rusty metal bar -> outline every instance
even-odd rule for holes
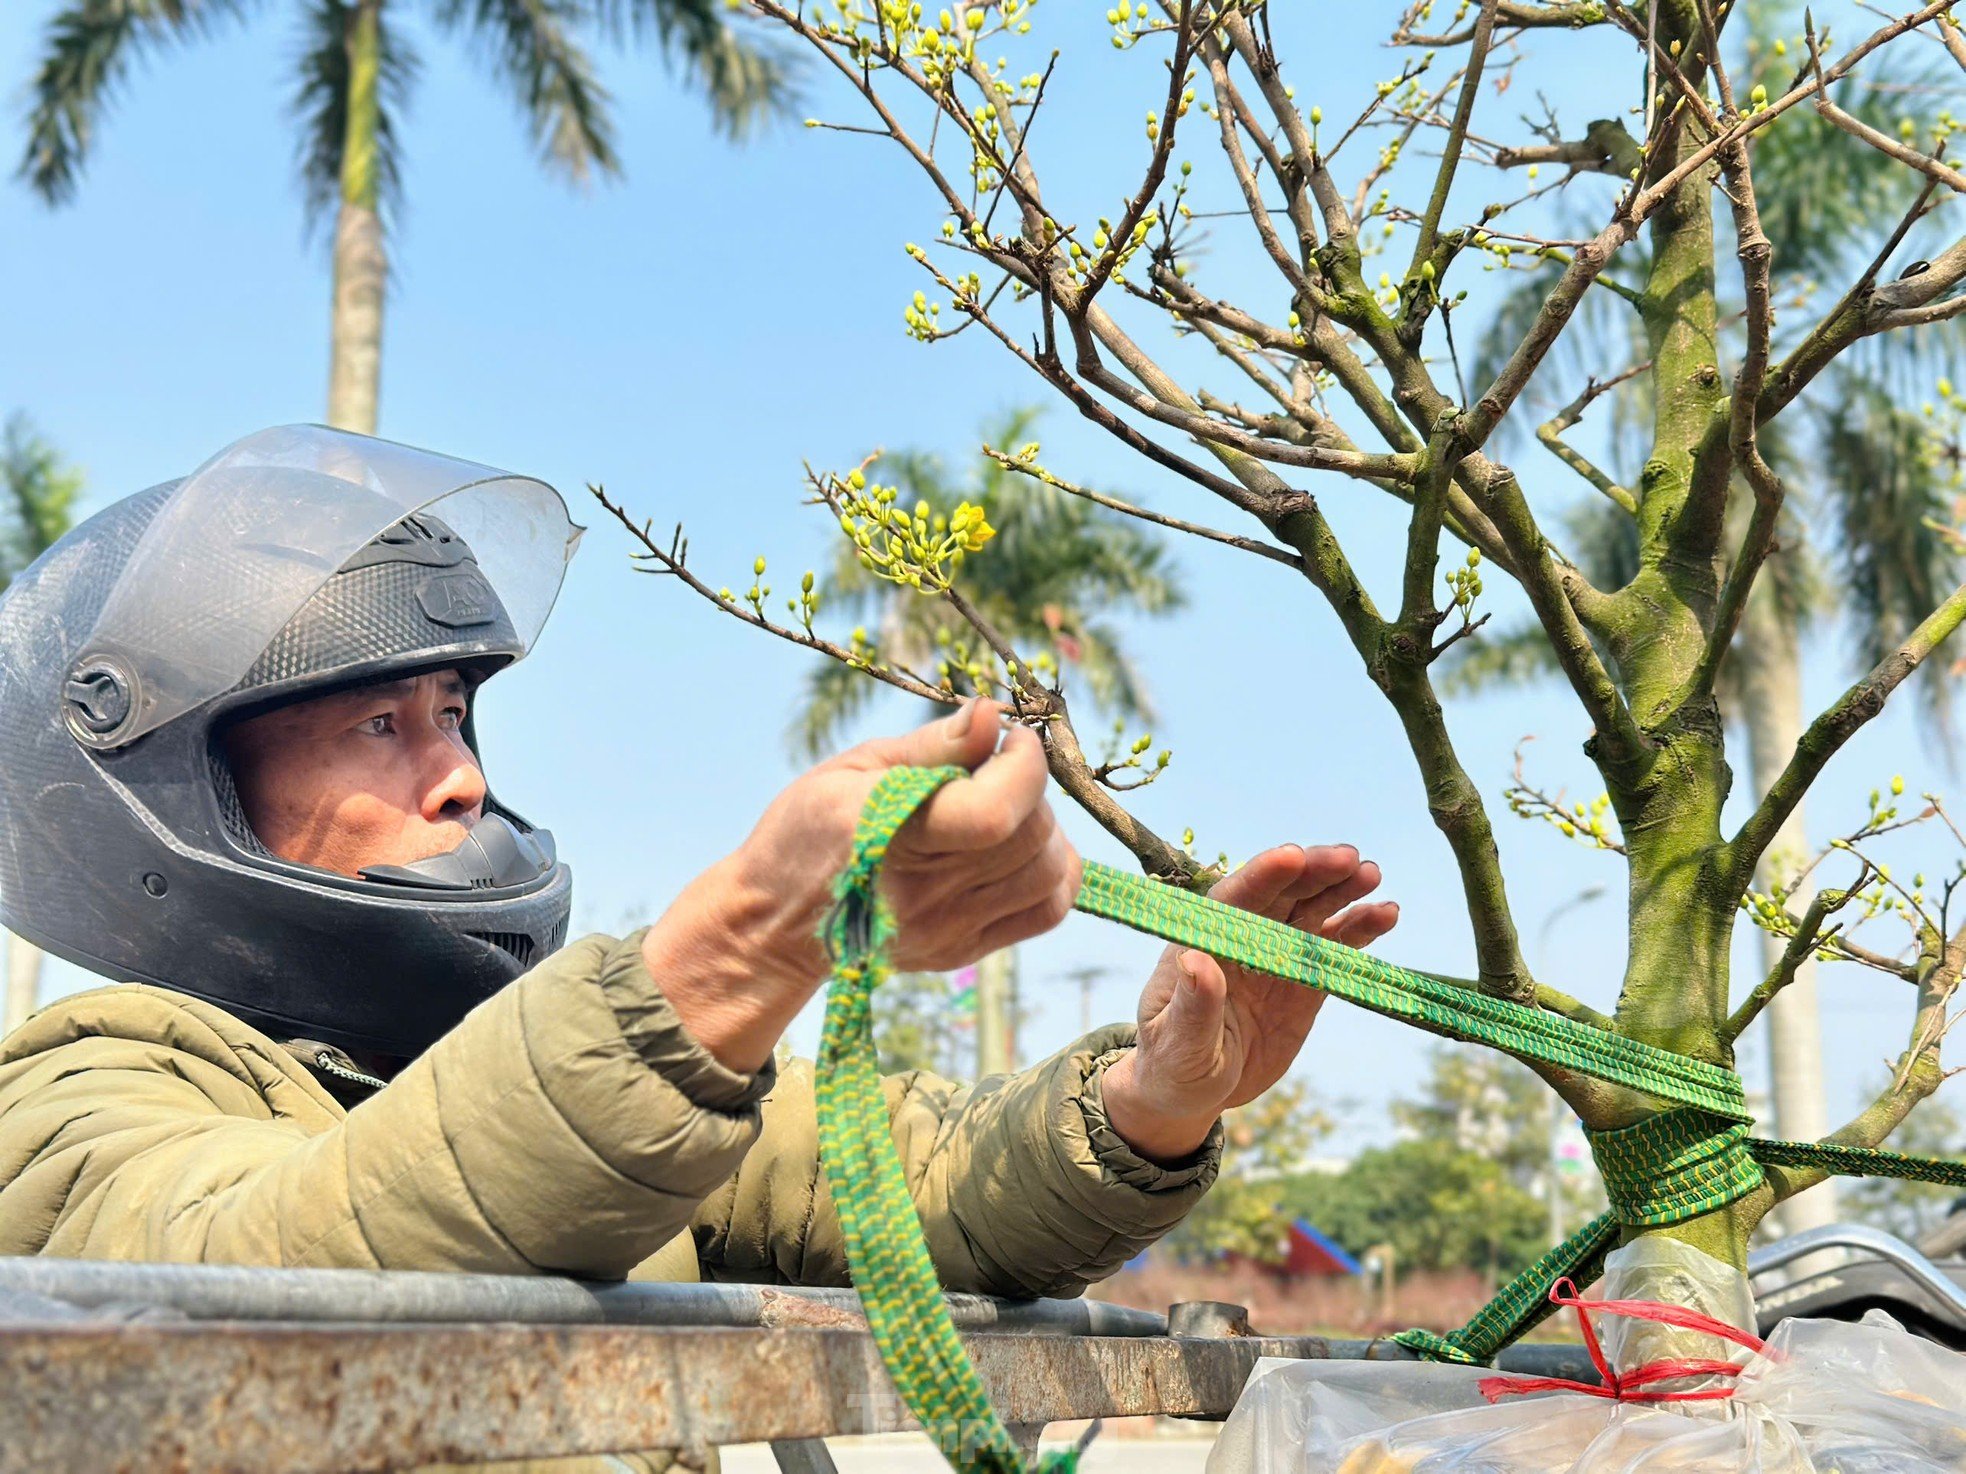
[[[283,1469],[291,1471],[381,1469],[424,1463],[663,1448],[697,1450],[725,1443],[888,1431],[911,1427],[865,1335],[843,1331],[576,1327],[87,1326],[70,1324],[0,1331],[0,1470],[63,1467],[145,1470]],[[1012,1424],[1151,1413],[1220,1417],[1230,1408],[1259,1356],[1325,1356],[1363,1350],[1314,1338],[1110,1338],[981,1334],[966,1338],[999,1410]]]
[[[783,1465],[824,1474],[822,1437],[909,1429],[914,1424],[893,1392],[850,1292],[727,1285],[595,1284],[543,1277],[119,1264],[0,1258],[0,1474],[67,1467],[140,1471],[356,1471],[452,1462],[773,1442]],[[948,1299],[1003,1419],[1029,1445],[1048,1422],[1150,1414],[1220,1419],[1231,1407],[1260,1356],[1408,1360],[1392,1343],[1252,1336],[1241,1306],[1178,1304],[1166,1315],[1085,1301],[1010,1302],[953,1294]],[[1579,1347],[1519,1347],[1503,1356],[1503,1367],[1542,1375],[1589,1376]]]
[[[74,1468],[141,1471],[354,1471],[410,1467],[426,1463],[673,1448],[693,1452],[722,1444],[891,1431],[912,1427],[865,1333],[809,1329],[491,1325],[381,1326],[62,1322],[0,1326],[0,1472]],[[988,1333],[965,1337],[1000,1412],[1012,1424],[1148,1414],[1220,1418],[1230,1409],[1259,1356],[1406,1358],[1397,1346],[1313,1338],[1074,1337]],[[1584,1370],[1575,1348],[1528,1347],[1507,1364],[1542,1374],[1575,1375]]]

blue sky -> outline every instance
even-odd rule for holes
[[[494,783],[506,798],[555,831],[577,874],[577,925],[620,930],[654,916],[691,875],[739,841],[764,802],[796,773],[783,734],[810,660],[629,569],[627,542],[583,493],[591,481],[659,524],[686,521],[696,568],[735,585],[765,552],[782,589],[828,552],[829,521],[800,505],[801,462],[844,466],[876,446],[920,445],[959,459],[991,412],[1043,398],[1042,387],[976,333],[930,349],[905,338],[900,313],[920,281],[900,245],[934,236],[942,216],[898,155],[875,140],[784,126],[740,149],[711,134],[702,108],[650,54],[604,54],[603,72],[616,97],[625,182],[577,192],[544,176],[510,107],[466,48],[430,30],[406,4],[425,70],[405,128],[408,211],[395,237],[382,388],[382,434],[548,478],[593,527],[535,657],[486,689],[479,722]],[[324,412],[328,292],[325,240],[304,233],[288,115],[299,7],[268,2],[252,22],[159,54],[122,87],[74,205],[51,213],[10,180],[0,190],[0,412],[23,407],[88,472],[90,508],[185,471],[240,433]],[[1405,920],[1381,950],[1413,966],[1466,972],[1472,957],[1455,875],[1395,723],[1312,590],[1283,570],[1219,548],[1184,543],[1176,552],[1192,593],[1186,615],[1135,633],[1176,765],[1136,806],[1147,821],[1238,857],[1282,840],[1350,840],[1381,863]],[[1534,772],[1550,786],[1592,795],[1579,711],[1555,688],[1457,700],[1449,709],[1465,763],[1495,808],[1521,930],[1545,977],[1600,1005],[1613,1000],[1623,951],[1620,866],[1507,817],[1499,801],[1517,741],[1533,734]],[[1157,57],[1115,55],[1094,6],[1042,6],[1040,35],[1062,46],[1053,113],[1032,142],[1049,190],[1081,219],[1117,211],[1118,184],[1145,159],[1142,118],[1166,86]],[[1079,917],[1026,951],[1027,1054],[1065,1042],[1079,1015],[1073,968],[1109,966],[1097,1012],[1126,1014],[1157,948],[1133,934]],[[1346,1146],[1384,1134],[1383,1101],[1419,1073],[1426,1042],[1395,1025],[1338,1007],[1326,1011],[1297,1070],[1326,1099],[1355,1101]],[[1374,77],[1397,70],[1375,41],[1395,7],[1325,4],[1293,9],[1279,35],[1297,92],[1347,116]],[[1834,1113],[1844,1115],[1901,1041],[1910,1003],[1897,985],[1829,968],[1823,991]],[[1616,46],[1558,35],[1534,43],[1493,129],[1514,129],[1540,90],[1573,123],[1611,110],[1634,91]],[[1947,777],[1902,710],[1877,722],[1833,765],[1812,811],[1819,837],[1860,820],[1865,790],[1901,770],[1916,790]],[[1225,515],[1057,407],[1041,434],[1054,469],[1206,521]],[[1384,587],[1399,527],[1367,490],[1309,483]],[[0,7],[0,84],[13,128],[48,3]],[[1208,286],[1280,315],[1271,281],[1225,230]],[[1850,675],[1846,638],[1812,630],[1809,704],[1827,701]],[[1519,456],[1533,501],[1552,509],[1576,494],[1537,451]],[[1197,208],[1232,202],[1196,114]],[[815,75],[806,111],[857,123],[850,101]],[[1075,814],[1067,819],[1088,855],[1123,860],[1113,843]],[[900,698],[880,706],[868,733],[917,720]],[[1544,920],[1593,883],[1608,890],[1546,929]],[[816,1010],[793,1031],[802,1050],[816,1038]],[[88,979],[56,966],[49,984],[64,991]],[[1764,1067],[1752,1043],[1743,1066],[1754,1089]]]

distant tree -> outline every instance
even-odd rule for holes
[[[1227,1144],[1220,1175],[1202,1201],[1165,1240],[1170,1251],[1184,1258],[1208,1257],[1220,1252],[1236,1252],[1266,1261],[1280,1258],[1293,1213],[1289,1200],[1294,1181],[1313,1145],[1332,1130],[1333,1122],[1312,1101],[1303,1083],[1288,1079],[1263,1096],[1228,1114],[1223,1121]]]
[[[966,1015],[959,1011],[956,985],[948,974],[938,973],[897,973],[882,982],[874,1032],[880,1068],[884,1075],[920,1069],[955,1078],[965,1078],[974,1073],[973,1009]]]
[[[1477,1153],[1499,1164],[1512,1180],[1524,1185],[1535,1180],[1547,1156],[1547,1093],[1528,1069],[1505,1056],[1435,1046],[1430,1052],[1428,1072],[1419,1098],[1394,1101],[1390,1110],[1397,1126],[1417,1139],[1445,1142],[1462,1151]]]
[[[80,470],[65,464],[57,450],[35,430],[24,412],[15,412],[0,433],[0,594],[12,580],[68,530],[83,482]],[[0,1033],[10,1032],[32,1012],[37,1002],[41,957],[39,950],[16,936],[6,935],[7,987],[0,1019]]]
[[[81,471],[64,463],[57,449],[36,431],[25,412],[14,412],[0,432],[0,593],[13,579],[68,530],[83,482]]]
[[[1397,1126],[1415,1139],[1443,1144],[1494,1163],[1514,1187],[1543,1201],[1547,1218],[1549,1192],[1558,1193],[1561,1222],[1576,1225],[1603,1211],[1602,1183],[1593,1169],[1574,1176],[1558,1176],[1552,1158],[1552,1114],[1549,1094],[1527,1067],[1503,1055],[1437,1046],[1430,1052],[1428,1071],[1417,1097],[1394,1100],[1390,1111]]]
[[[409,0],[300,0],[303,39],[292,110],[299,134],[297,151],[308,212],[316,220],[334,210],[329,422],[365,434],[375,432],[387,260],[385,233],[402,200],[401,120],[420,67],[405,34]],[[440,29],[479,48],[499,86],[519,105],[544,163],[574,180],[618,172],[609,94],[597,79],[587,44],[596,33],[653,35],[708,95],[719,124],[735,135],[786,93],[783,69],[771,53],[736,39],[725,26],[722,0],[433,0],[421,8]],[[232,0],[70,0],[49,21],[29,93],[28,137],[19,173],[51,205],[71,199],[109,98],[135,62],[206,34],[254,9]]]
[[[1442,1139],[1418,1139],[1361,1153],[1342,1174],[1298,1176],[1290,1184],[1284,1201],[1291,1212],[1306,1217],[1348,1250],[1358,1255],[1379,1244],[1390,1244],[1400,1273],[1415,1269],[1477,1269],[1493,1280],[1516,1273],[1546,1250],[1545,1207],[1513,1182],[1501,1163]]]

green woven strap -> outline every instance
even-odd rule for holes
[[[1613,1207],[1508,1283],[1467,1325],[1447,1334],[1407,1331],[1394,1339],[1426,1356],[1482,1364],[1550,1313],[1549,1289],[1561,1277],[1588,1284],[1624,1226],[1655,1228],[1722,1208],[1762,1184],[1761,1164],[1966,1185],[1966,1165],[1871,1149],[1749,1139],[1743,1087],[1736,1073],[1406,969],[1270,920],[1099,864],[1087,863],[1078,909],[1460,1039],[1490,1044],[1519,1057],[1616,1083],[1678,1107],[1591,1139]],[[892,925],[877,895],[877,876],[893,835],[934,791],[964,769],[892,769],[879,781],[864,810],[823,936],[835,961],[820,1049],[817,1100],[822,1157],[869,1325],[897,1389],[952,1464],[965,1471],[1021,1471],[1026,1467],[963,1348],[948,1312],[889,1127],[872,1038],[872,993],[888,971],[883,953]],[[1077,1463],[1074,1450],[1041,1461],[1043,1474],[1065,1474]]]
[[[1697,1111],[1677,1109],[1620,1129],[1587,1134],[1617,1222],[1636,1227],[1662,1226],[1682,1222],[1723,1207],[1757,1188],[1764,1178],[1748,1146],[1748,1128]]]
[[[929,794],[964,770],[896,768],[884,775],[866,804],[823,936],[835,960],[817,1064],[816,1097],[820,1152],[841,1224],[849,1266],[873,1337],[899,1394],[952,1465],[966,1471],[1019,1474],[1027,1467],[991,1403],[949,1314],[891,1131],[878,1073],[872,1027],[871,994],[888,973],[884,952],[893,924],[876,891],[875,881],[892,836]],[[1052,1474],[1066,1474],[1077,1458],[1055,1456],[1040,1466]]]
[[[1597,1217],[1545,1254],[1498,1290],[1494,1297],[1463,1326],[1444,1335],[1424,1330],[1407,1330],[1392,1337],[1394,1341],[1432,1359],[1468,1365],[1483,1365],[1554,1311],[1548,1294],[1557,1281],[1568,1277],[1580,1285],[1591,1283],[1601,1273],[1604,1257],[1618,1240],[1618,1224],[1611,1213]]]
[[[1886,1177],[1966,1188],[1966,1162],[1920,1157],[1879,1149],[1820,1142],[1807,1143],[1773,1140],[1754,1140],[1750,1145],[1756,1159],[1764,1165],[1822,1170],[1840,1176]]]
[[[1732,1120],[1750,1120],[1740,1079],[1732,1072],[1531,1007],[1417,973],[1282,923],[1096,862],[1086,862],[1077,909],[1342,998],[1372,1010],[1464,1040],[1489,1044],[1512,1054],[1626,1086],[1675,1104],[1695,1107]]]
[[[1423,1355],[1453,1363],[1484,1364],[1550,1313],[1549,1291],[1565,1277],[1584,1287],[1596,1279],[1622,1225],[1665,1226],[1721,1209],[1762,1185],[1764,1166],[1812,1169],[1847,1176],[1878,1176],[1966,1187],[1966,1163],[1918,1157],[1874,1148],[1747,1138],[1745,1127],[1689,1111],[1673,1111],[1615,1131],[1588,1133],[1613,1207],[1510,1281],[1464,1326],[1445,1335],[1423,1330],[1404,1331],[1393,1338]]]

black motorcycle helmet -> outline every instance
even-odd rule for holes
[[[271,708],[371,682],[458,667],[475,683],[525,655],[550,611],[578,536],[557,493],[539,481],[316,425],[267,429],[231,445],[191,475],[119,501],[62,538],[0,597],[0,922],[46,950],[118,981],[148,981],[210,1001],[273,1034],[402,1058],[422,1052],[470,1009],[565,941],[571,880],[550,838],[492,797],[458,850],[408,866],[373,867],[354,879],[275,858],[251,832],[219,740],[228,724]],[[468,716],[463,737],[479,751]]]

